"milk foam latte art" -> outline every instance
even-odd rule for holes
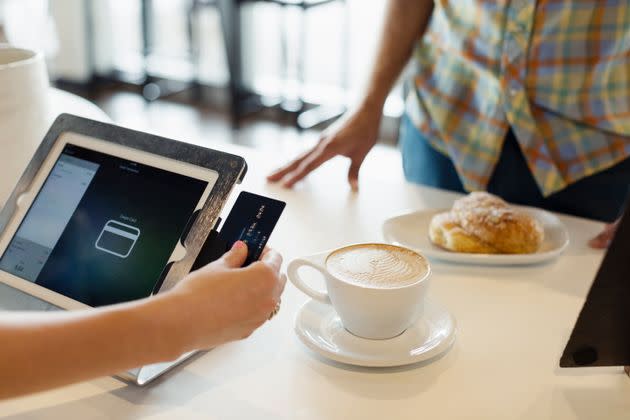
[[[424,313],[425,299],[430,282],[431,272],[429,261],[420,254],[410,249],[394,245],[379,243],[364,243],[351,245],[296,259],[287,264],[287,277],[300,290],[313,299],[323,304],[332,305],[345,329],[352,334],[362,338],[380,340],[398,336],[417,321]],[[325,290],[318,290],[306,283],[299,273],[300,267],[309,267],[319,272],[325,282]]]
[[[326,267],[331,274],[343,281],[361,286],[373,288],[392,288],[408,286],[423,278],[428,270],[428,263],[422,256],[411,250],[384,244],[358,244],[338,249],[329,255],[326,261]]]

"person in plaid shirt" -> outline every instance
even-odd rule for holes
[[[342,155],[351,159],[348,179],[353,190],[358,189],[358,173],[363,160],[376,141],[384,102],[391,88],[412,55],[413,77],[409,84],[400,138],[405,176],[410,181],[461,192],[487,190],[509,201],[611,222],[620,215],[630,184],[630,3],[622,0],[592,1],[562,0],[389,0],[377,57],[366,92],[356,108],[323,133],[317,146],[269,176],[269,180],[290,187],[333,156]],[[614,231],[613,224],[590,244],[599,247],[606,246]]]

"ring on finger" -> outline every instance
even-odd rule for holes
[[[268,318],[268,320],[270,320],[279,312],[280,308],[280,302],[277,302],[273,310],[270,314]]]

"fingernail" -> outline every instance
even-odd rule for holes
[[[242,241],[237,241],[233,244],[232,249],[232,250],[236,250],[241,249],[246,247],[245,243]]]

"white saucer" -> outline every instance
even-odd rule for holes
[[[562,222],[552,213],[532,207],[515,206],[527,212],[542,224],[545,236],[543,244],[538,252],[530,254],[476,254],[458,253],[445,250],[432,244],[429,238],[429,225],[432,218],[435,214],[449,210],[429,210],[413,211],[389,218],[382,224],[382,234],[385,241],[389,243],[406,247],[417,250],[430,259],[438,259],[451,262],[484,265],[520,265],[541,263],[556,258],[562,254],[569,244],[569,236],[568,231]]]
[[[388,367],[405,365],[427,360],[436,356],[449,349],[455,338],[456,327],[454,318],[447,310],[427,298],[424,316],[411,327],[399,336],[385,340],[372,340],[358,337],[350,333],[343,327],[339,318],[332,306],[310,300],[301,307],[295,319],[295,331],[299,339],[312,351],[335,361],[352,365],[372,367]]]

